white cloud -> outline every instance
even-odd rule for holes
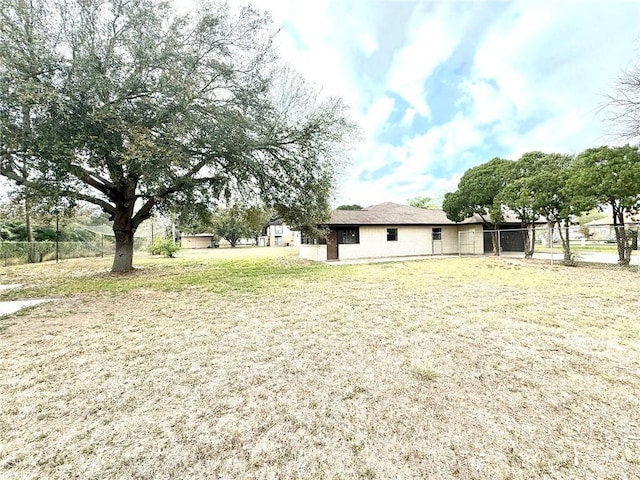
[[[426,102],[425,83],[437,67],[448,58],[459,43],[462,33],[462,22],[457,19],[452,19],[450,10],[446,4],[437,4],[436,12],[424,11],[423,4],[417,4],[413,18],[407,33],[408,39],[407,44],[395,54],[392,66],[391,66],[387,83],[388,88],[399,95],[407,101],[415,112],[425,117],[429,117],[429,107]]]
[[[383,97],[376,98],[368,107],[364,115],[360,116],[359,123],[365,133],[371,138],[387,124],[389,117],[395,106],[395,101],[393,98],[386,96],[381,96]]]
[[[463,7],[460,2],[416,2],[404,35],[404,43],[387,59],[388,46],[378,32],[380,27],[399,35],[404,27],[392,17],[375,19],[385,1],[327,0],[312,2],[297,0],[256,0],[255,7],[270,10],[276,26],[284,26],[277,40],[282,57],[307,78],[328,93],[341,95],[353,108],[353,112],[364,131],[364,141],[357,146],[352,165],[344,179],[337,202],[368,204],[389,200],[402,201],[419,194],[440,198],[447,191],[454,190],[464,170],[500,154],[514,159],[529,150],[573,152],[606,142],[601,122],[593,113],[619,71],[638,53],[637,24],[640,7],[634,2],[594,0],[589,2],[517,1],[508,3],[472,2]],[[467,72],[466,76],[439,78],[437,82],[458,86],[461,96],[450,99],[457,112],[445,123],[419,132],[411,129],[418,115],[427,118],[437,107],[427,103],[425,83],[460,47],[473,56],[472,64],[456,65],[455,72]],[[362,58],[389,61],[389,69],[375,78],[369,78],[360,71]],[[394,137],[394,145],[387,144],[390,117],[396,119],[406,138]],[[405,99],[410,104],[400,120],[394,116],[397,106],[389,91]],[[381,171],[391,164],[397,165],[381,178],[362,181],[363,172]],[[495,8],[496,16],[485,15],[488,8]]]
[[[378,41],[374,33],[370,31],[362,31],[358,37],[358,44],[363,52],[366,56],[370,56],[378,50],[379,46]]]

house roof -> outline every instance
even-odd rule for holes
[[[214,237],[217,235],[213,233],[199,233],[197,234],[181,234],[182,239],[183,238],[188,237]]]
[[[373,205],[360,210],[334,210],[328,223],[330,225],[451,225],[457,223],[448,219],[442,209],[425,209],[389,202],[379,204]],[[478,215],[468,218],[458,223],[467,224],[473,224],[482,223],[482,219]]]

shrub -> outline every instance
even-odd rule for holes
[[[149,252],[153,255],[162,255],[166,257],[172,258],[176,252],[180,250],[180,246],[175,243],[169,239],[156,239],[153,243],[149,248]]]

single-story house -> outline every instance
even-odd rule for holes
[[[291,230],[288,226],[284,224],[282,219],[276,219],[268,224],[263,231],[263,235],[258,238],[258,246],[296,246],[300,245],[300,239],[301,237],[300,232]]]
[[[300,248],[300,257],[320,261],[327,260],[448,254],[484,254],[484,239],[483,220],[478,216],[469,218],[457,223],[449,220],[442,209],[424,209],[388,202],[375,205],[359,210],[334,210],[325,228],[329,231],[326,239],[316,239],[303,236]]]
[[[616,227],[610,222],[612,222],[611,218],[603,218],[605,219],[594,220],[585,224],[584,227],[588,228],[589,234],[589,240],[605,242],[616,242]],[[625,216],[625,230],[630,231],[638,230],[639,224],[636,218],[627,214]]]

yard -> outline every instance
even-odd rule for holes
[[[0,283],[24,283],[26,289],[2,292],[1,299],[44,297],[59,299],[0,319],[0,478],[94,479],[191,478],[234,479],[480,478],[623,479],[640,478],[640,277],[637,272],[580,267],[570,268],[508,258],[438,258],[414,262],[330,266],[298,260],[296,249],[209,250],[169,259],[140,256],[136,273],[122,276],[109,274],[110,258],[0,268]]]

